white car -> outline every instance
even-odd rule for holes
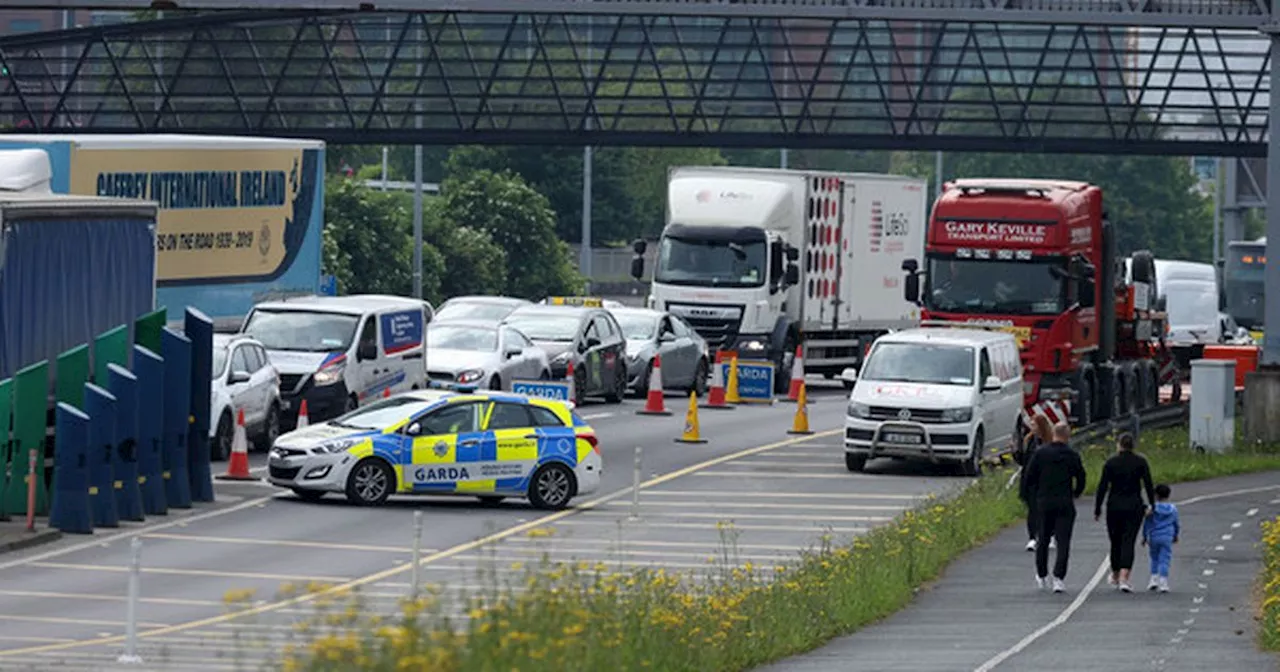
[[[239,411],[244,411],[246,434],[263,450],[268,450],[280,433],[281,404],[278,373],[269,360],[265,349],[259,341],[240,334],[215,334],[213,340],[210,428],[211,458],[215,460],[227,459],[231,451],[235,425]]]
[[[427,329],[428,375],[431,380],[449,383],[456,383],[494,390],[509,389],[512,379],[550,379],[550,364],[546,352],[532,343],[523,333],[512,327],[489,322],[452,321],[432,324]]]

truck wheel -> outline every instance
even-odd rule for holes
[[[1159,372],[1154,362],[1145,362],[1141,370],[1145,373],[1142,389],[1142,395],[1144,408],[1153,408],[1159,405]]]
[[[971,477],[980,477],[983,472],[982,458],[985,452],[985,434],[983,429],[979,428],[975,435],[970,457],[962,464],[962,470],[965,475]]]
[[[851,472],[863,472],[867,461],[867,457],[863,455],[857,455],[845,452],[845,462],[847,470]]]
[[[1088,378],[1081,376],[1078,380],[1075,390],[1077,395],[1073,405],[1077,427],[1083,427],[1093,423],[1093,390]]]

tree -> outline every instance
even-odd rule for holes
[[[478,170],[461,179],[449,178],[443,187],[441,225],[462,227],[487,233],[505,253],[507,276],[505,293],[513,296],[536,299],[551,295],[576,293],[582,289],[583,280],[574,267],[568,245],[557,237],[555,215],[548,200],[513,173]]]
[[[441,251],[444,261],[440,290],[442,297],[480,294],[484,295],[501,293],[506,289],[508,261],[507,253],[498,245],[487,231],[457,224],[446,216],[444,198],[434,198],[427,201],[424,207],[424,238]]]
[[[340,293],[374,293],[412,296],[412,213],[405,206],[403,194],[390,194],[370,189],[353,180],[332,177],[326,182],[325,221],[322,262],[325,272],[336,276]],[[433,245],[423,244],[423,291],[427,298],[439,298],[442,271],[445,267],[444,257]]]

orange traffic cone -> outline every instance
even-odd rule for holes
[[[301,429],[309,426],[309,418],[307,402],[304,398],[299,408],[298,418],[295,425],[296,429]]]
[[[579,401],[576,396],[576,385],[574,368],[574,364],[571,358],[567,365],[566,376],[566,380],[569,385],[569,389],[568,398],[571,403],[577,405]]]
[[[250,474],[249,467],[245,423],[243,410],[239,410],[236,427],[234,431],[232,449],[226,473],[217,477],[222,480],[253,481],[260,480]]]
[[[725,402],[731,404],[739,404],[743,403],[739,393],[739,376],[737,352],[731,353],[727,385],[726,384]]]
[[[792,402],[797,402],[804,384],[805,375],[802,351],[802,345],[797,345],[794,356],[788,396],[785,401]]]
[[[707,402],[702,404],[702,408],[715,409],[727,409],[731,410],[737,407],[726,403],[726,390],[722,364],[729,359],[726,352],[722,350],[717,350],[712,373],[712,382],[708,394]]]
[[[664,393],[661,372],[661,356],[655,354],[651,374],[649,378],[646,405],[636,413],[642,415],[670,415],[673,414],[664,407]]]
[[[814,433],[810,428],[807,413],[806,385],[801,380],[798,394],[797,403],[797,407],[793,422],[793,428],[787,432],[793,435],[809,435]]]
[[[696,392],[691,392],[683,431],[681,437],[674,439],[678,443],[698,444],[707,443],[708,441],[700,436],[700,426],[698,418],[698,408]]]

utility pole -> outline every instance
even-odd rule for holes
[[[592,271],[592,207],[593,149],[589,143],[583,148],[582,209],[580,259],[580,271],[587,279],[588,287],[586,291],[590,292]],[[587,16],[586,64],[594,80],[595,70],[593,59],[593,22],[591,16]],[[586,109],[585,130],[591,131],[595,109],[593,97],[590,97]]]
[[[415,298],[423,299],[423,148],[421,144],[414,144],[414,179],[413,250],[413,289]],[[414,14],[416,51],[416,71],[415,88],[418,88],[423,71],[423,59],[421,17]],[[420,132],[422,128],[422,118],[418,96],[414,95],[415,127]]]

